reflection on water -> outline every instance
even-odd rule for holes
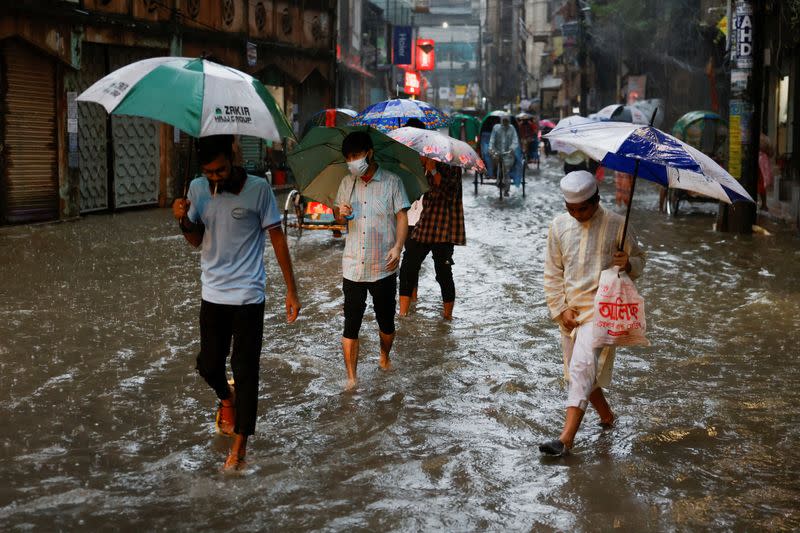
[[[212,434],[214,397],[193,369],[198,346],[199,258],[181,239],[167,209],[89,216],[77,223],[1,228],[0,407],[5,415],[0,477],[0,521],[9,529],[95,529],[114,524],[155,528],[351,530],[600,530],[795,529],[800,528],[796,408],[800,335],[800,247],[791,235],[741,237],[714,233],[711,208],[699,207],[673,221],[655,212],[657,193],[651,185],[638,186],[633,222],[650,258],[639,287],[648,304],[651,348],[620,351],[609,397],[620,419],[613,431],[600,431],[595,413],[588,413],[573,456],[557,460],[540,459],[535,444],[560,430],[564,397],[557,331],[549,321],[542,289],[542,260],[548,222],[562,209],[554,165],[529,178],[527,199],[516,196],[500,203],[492,186],[482,186],[476,197],[465,180],[468,247],[455,249],[458,301],[453,323],[443,323],[432,265],[428,263],[420,280],[420,299],[411,317],[399,319],[393,372],[378,372],[378,342],[371,310],[364,325],[360,387],[355,395],[343,395],[344,372],[339,345],[342,303],[339,268],[342,245],[326,232],[308,232],[291,243],[304,309],[296,325],[282,322],[282,280],[268,249],[268,297],[258,425],[246,471],[236,478],[218,474],[228,442]],[[609,186],[603,186],[603,198],[614,197]]]

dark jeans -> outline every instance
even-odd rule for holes
[[[366,307],[366,299],[368,291],[372,297],[373,307],[380,331],[388,335],[395,333],[395,324],[394,320],[396,307],[397,275],[393,274],[373,282],[356,282],[343,278],[342,288],[344,295],[344,313],[345,317],[343,337],[354,340],[358,339],[360,329]]]
[[[238,434],[249,435],[254,434],[257,411],[259,372],[259,362],[262,344],[264,313],[264,304],[230,305],[216,304],[202,300],[200,312],[201,347],[197,360],[197,371],[208,383],[220,399],[226,399],[230,397],[226,373],[226,361],[233,340],[231,363],[236,393],[235,398],[236,416],[234,432]]]
[[[405,243],[405,249],[400,270],[400,287],[399,292],[400,296],[411,296],[414,289],[418,283],[419,272],[422,264],[428,253],[432,253],[436,275],[436,279],[440,286],[443,302],[453,302],[455,298],[455,287],[452,272],[454,244],[448,243],[421,243],[409,237]]]

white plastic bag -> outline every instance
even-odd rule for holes
[[[625,271],[620,271],[619,267],[613,267],[601,272],[598,290],[595,297],[594,306],[593,331],[593,348],[600,348],[608,345],[621,346],[650,346],[649,342],[645,336],[646,328],[644,300],[638,293],[632,281]]]

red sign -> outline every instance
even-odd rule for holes
[[[431,39],[417,39],[416,44],[416,66],[417,70],[422,71],[433,70],[435,66],[435,60],[434,41]]]
[[[406,94],[415,95],[420,95],[420,76],[418,72],[412,71],[406,71],[405,74],[404,85],[405,83],[404,91]]]

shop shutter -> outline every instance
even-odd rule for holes
[[[119,208],[158,204],[160,173],[160,124],[153,120],[135,117],[112,115],[112,138],[114,154],[114,207]],[[160,51],[153,49],[146,49],[111,47],[109,51],[109,62],[110,72],[141,59],[163,55]]]
[[[6,187],[5,196],[5,218],[7,222],[18,223],[58,219],[58,186],[55,89],[56,85],[54,61],[25,44],[10,39],[3,46],[7,78],[5,129]]]
[[[80,213],[108,209],[107,113],[104,108],[98,104],[86,102],[78,102],[78,146],[80,158]],[[86,42],[82,47],[81,66],[79,70],[72,71],[65,75],[65,89],[79,94],[105,75],[105,51],[101,45]]]
[[[260,138],[243,135],[239,137],[239,143],[241,151],[242,161],[242,166],[250,173],[258,173],[263,170],[262,141]]]

